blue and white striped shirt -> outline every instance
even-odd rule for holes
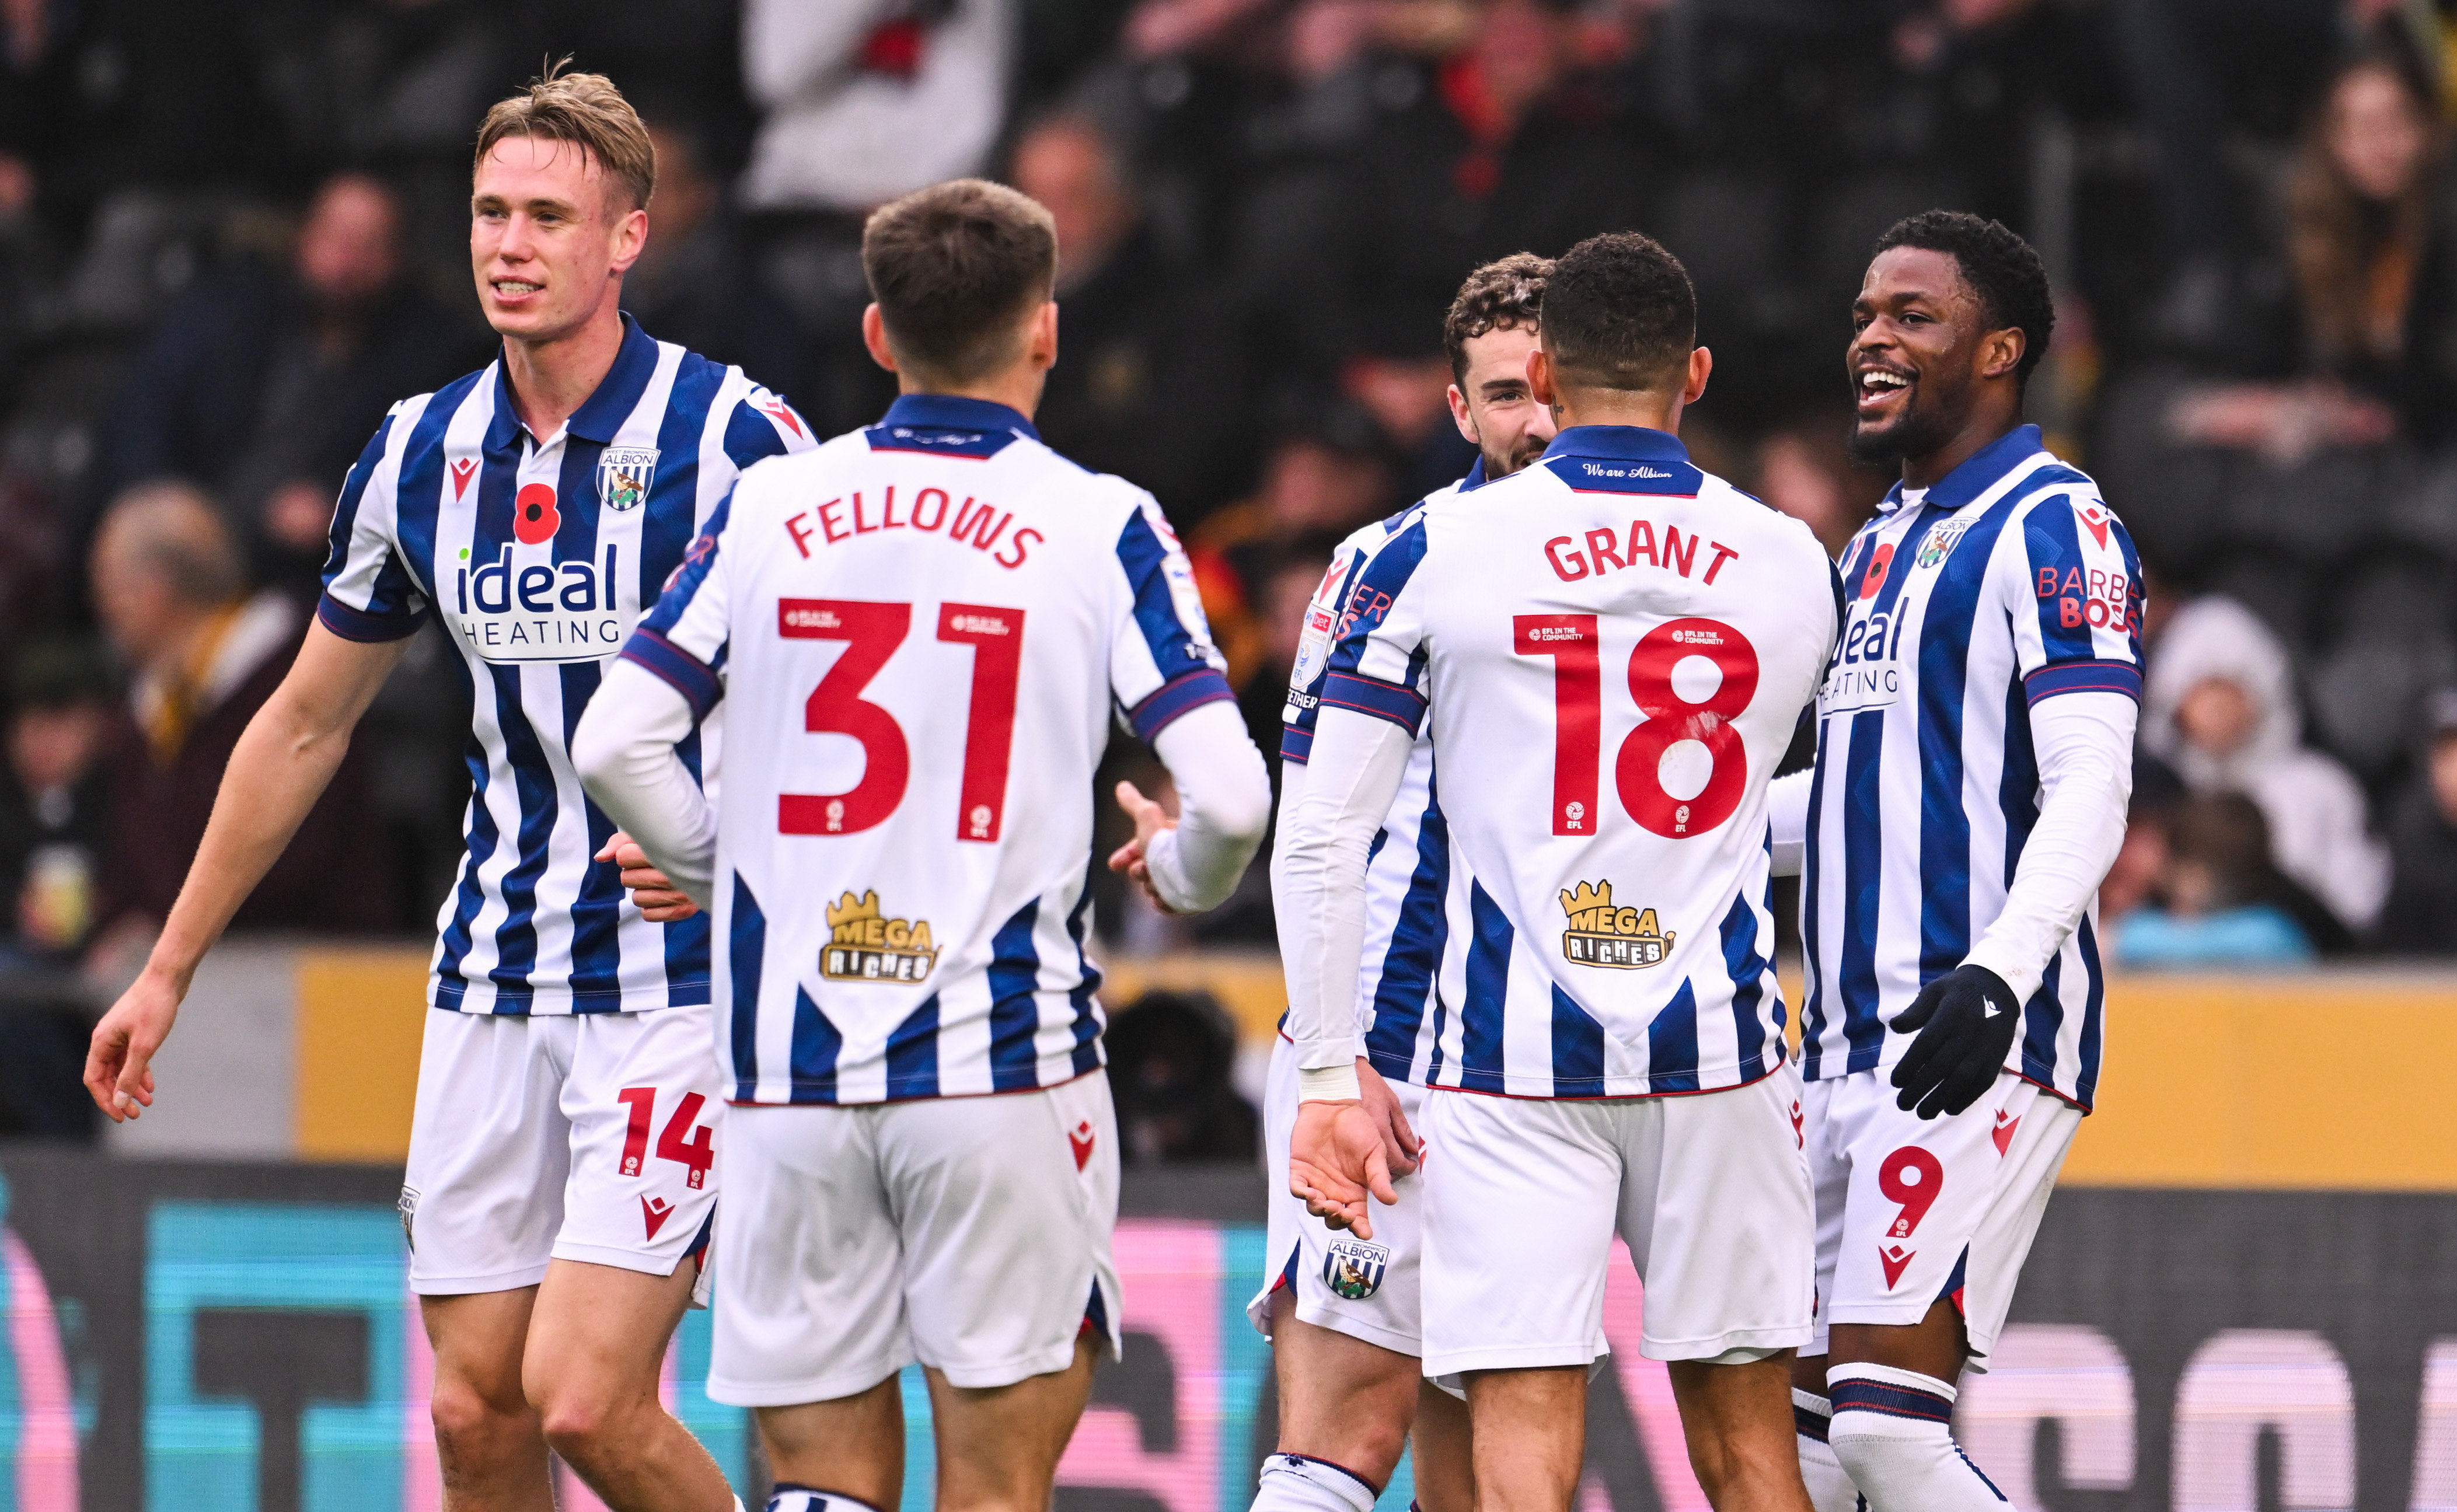
[[[762,458],[811,447],[807,427],[783,401],[733,369],[650,338],[629,319],[613,368],[555,437],[533,437],[516,416],[501,360],[443,388],[396,404],[349,474],[337,507],[319,618],[334,633],[361,643],[401,639],[439,613],[460,653],[473,701],[465,861],[440,914],[428,1001],[442,1008],[513,1014],[632,1011],[710,1002],[709,923],[704,915],[670,925],[647,922],[621,888],[615,865],[591,861],[614,827],[583,794],[566,745],[603,673],[742,468]],[[690,758],[715,762],[714,741]]]
[[[1910,1041],[1886,1027],[1928,982],[1960,965],[1997,917],[2040,809],[2041,777],[2032,742],[2030,711],[2044,699],[2080,691],[2140,695],[2139,557],[2089,478],[2042,450],[2039,429],[2025,425],[1989,445],[1918,497],[1896,490],[1845,551],[1846,626],[1819,698],[1817,757],[1807,799],[1802,921],[1807,978],[1801,1069],[1809,1081],[1891,1066]],[[2031,997],[2007,1067],[2087,1109],[2098,1080],[2104,989],[2096,925],[2086,911]]]

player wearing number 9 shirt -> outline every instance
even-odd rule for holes
[[[1772,954],[1765,785],[1833,646],[1839,612],[1832,568],[1809,531],[1692,466],[1674,430],[1709,374],[1686,272],[1652,239],[1621,233],[1581,242],[1554,265],[1530,384],[1563,423],[1540,462],[1469,497],[1431,499],[1360,574],[1368,609],[1335,649],[1284,874],[1301,925],[1290,988],[1303,1089],[1290,1183],[1342,1221],[1372,1218],[1360,1183],[1373,1146],[1354,1098],[1355,980],[1366,858],[1420,723],[1429,720],[1450,836],[1472,883],[1458,980],[1441,994],[1424,1115],[1423,1370],[1466,1378],[1475,1440],[1520,1446],[1510,1456],[1476,1457],[1479,1502],[1567,1508],[1578,1487],[1585,1367],[1601,1355],[1605,1261],[1618,1230],[1647,1284],[1643,1352],[1672,1362],[1676,1391],[1708,1493],[1722,1506],[1805,1507],[1790,1440],[1787,1354],[1809,1337],[1811,1207]]]
[[[932,1376],[942,1497],[1041,1504],[1086,1393],[1096,1351],[1115,1347],[1122,1316],[1110,1249],[1119,1165],[1086,936],[1093,775],[1118,716],[1158,751],[1182,797],[1178,827],[1125,788],[1140,837],[1115,859],[1173,910],[1207,908],[1227,897],[1268,821],[1269,783],[1212,650],[1187,563],[1149,494],[1073,465],[1042,444],[1027,418],[1057,351],[1054,227],[1045,209],[1011,189],[962,179],[920,191],[874,214],[864,235],[870,347],[904,389],[881,424],[744,478],[672,579],[576,736],[583,779],[677,884],[715,907],[719,1055],[731,1082],[712,1396],[755,1409],[777,1481],[883,1509],[898,1504],[903,1442],[896,1374],[918,1360]],[[728,707],[727,774],[714,811],[687,778],[676,749],[721,697]]]

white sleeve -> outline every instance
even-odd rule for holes
[[[1775,779],[1768,786],[1768,815],[1772,842],[1772,876],[1800,876],[1805,867],[1808,802],[1815,775],[1813,766]]]
[[[668,681],[633,661],[616,659],[582,715],[571,745],[572,761],[588,795],[685,894],[704,908],[712,905],[716,820],[709,800],[681,760],[675,747],[695,726],[694,711],[688,699]]]
[[[742,72],[746,92],[754,103],[770,111],[789,107],[821,95],[824,86],[854,76],[850,66],[860,41],[889,11],[875,0],[839,0],[815,5],[805,0],[751,0],[742,14]]]
[[[1218,906],[1235,887],[1259,846],[1269,821],[1270,801],[1269,776],[1234,703],[1216,702],[1198,706],[1169,722],[1154,736],[1154,751],[1169,772],[1180,797],[1179,824],[1156,837],[1146,855],[1154,889],[1174,909],[1193,913]]]
[[[2025,844],[2002,910],[1965,958],[2001,978],[2025,1004],[2037,989],[2045,969],[2085,913],[2122,844],[2132,782],[2132,756],[2138,705],[2124,693],[2072,692],[2042,699],[2028,711],[2043,793],[2040,814]]]
[[[1357,1096],[1354,1064],[1359,1048],[1355,1001],[1365,928],[1365,879],[1371,846],[1402,783],[1414,738],[1409,728],[1379,717],[1326,706],[1319,716],[1301,797],[1284,822],[1280,924],[1290,988],[1289,1032],[1297,1048],[1302,1100],[1342,1100]]]

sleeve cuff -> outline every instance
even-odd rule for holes
[[[1345,709],[1377,717],[1401,726],[1413,735],[1419,732],[1429,704],[1424,694],[1414,689],[1353,673],[1334,673],[1328,677],[1322,696],[1322,707]]]
[[[1280,747],[1280,755],[1283,761],[1305,765],[1309,760],[1314,733],[1311,725],[1284,724]]]
[[[2002,980],[2012,991],[2017,1004],[2027,1005],[2039,989],[2044,975],[2045,962],[2034,963],[2027,970],[2005,959],[1993,941],[1982,938],[1966,956],[1962,963],[1983,967]]]
[[[704,720],[723,695],[723,686],[714,670],[651,630],[637,630],[620,653],[621,659],[638,665],[675,690],[688,702],[695,721]]]
[[[1352,1059],[1338,1066],[1317,1069],[1299,1068],[1299,1101],[1344,1102],[1361,1100],[1361,1083]]]
[[[1234,702],[1235,695],[1224,674],[1208,667],[1179,675],[1136,704],[1126,715],[1133,734],[1147,743],[1153,740],[1164,729],[1195,709],[1214,702]]]
[[[403,615],[372,612],[347,606],[328,592],[320,596],[317,607],[317,617],[328,631],[341,638],[360,643],[385,643],[404,638],[415,633],[425,622],[428,612],[423,609]]]
[[[2025,692],[2028,704],[2034,706],[2050,697],[2064,694],[2090,692],[2118,693],[2139,703],[2142,696],[2142,676],[2140,669],[2131,662],[2108,659],[2060,661],[2040,667],[2025,676]]]

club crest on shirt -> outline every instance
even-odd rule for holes
[[[1619,969],[1644,968],[1664,962],[1677,936],[1661,930],[1654,908],[1616,907],[1610,880],[1592,884],[1582,881],[1559,896],[1569,921],[1561,941],[1564,958],[1569,963]]]
[[[1389,1248],[1354,1238],[1341,1238],[1331,1241],[1324,1264],[1323,1280],[1332,1294],[1349,1300],[1363,1300],[1374,1295],[1386,1274],[1390,1254]]]
[[[915,984],[928,978],[939,952],[928,922],[884,917],[876,890],[867,890],[858,897],[847,890],[837,903],[826,905],[825,916],[831,932],[829,943],[821,950],[821,974],[830,981]]]
[[[1915,557],[1915,565],[1922,569],[1933,568],[1945,561],[1969,527],[1966,521],[1946,521],[1933,528],[1925,538]]]
[[[651,487],[660,451],[653,447],[608,447],[601,453],[596,475],[600,501],[609,511],[626,512],[643,504]]]

